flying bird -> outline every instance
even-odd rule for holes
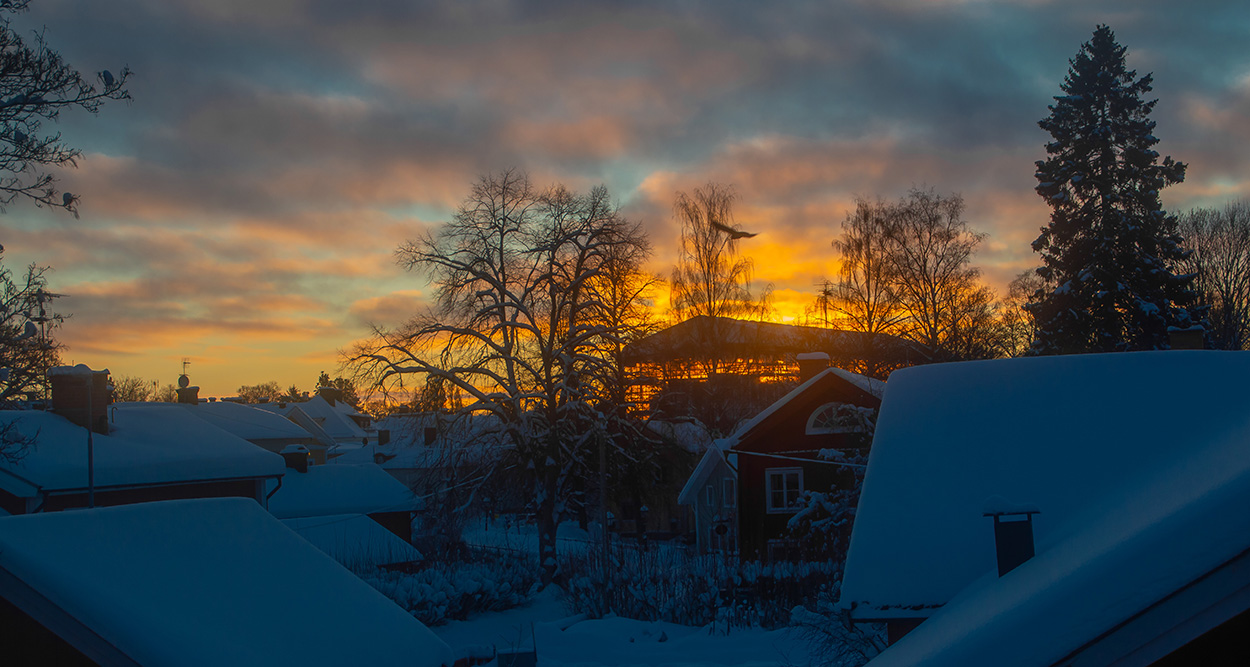
[[[743,238],[751,238],[757,236],[759,233],[751,233],[735,229],[713,219],[710,224],[715,228],[729,235],[732,240],[737,240]]]

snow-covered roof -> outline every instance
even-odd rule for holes
[[[310,417],[331,437],[337,441],[353,444],[360,443],[369,435],[350,416],[360,414],[348,404],[338,401],[333,406],[321,396],[314,396],[308,400],[297,403],[265,403],[254,406],[260,409],[285,415],[297,407]]]
[[[680,492],[678,498],[678,504],[683,505],[693,505],[707,480],[715,471],[723,466],[731,472],[736,473],[733,464],[737,462],[730,459],[737,456],[726,451],[737,443],[737,438],[722,438],[714,441],[712,445],[706,451]]]
[[[372,445],[345,452],[331,460],[331,464],[373,463],[378,454],[383,461],[382,467],[389,470],[418,470],[460,465],[480,464],[497,458],[513,446],[506,436],[500,432],[499,420],[492,415],[480,414],[458,416],[421,413],[399,416],[392,416],[378,422],[378,428],[390,430],[391,440],[385,445]],[[427,427],[435,428],[437,436],[432,444],[425,445],[425,431]]]
[[[284,519],[283,523],[321,550],[349,568],[363,567],[376,567],[395,564],[416,562],[422,560],[422,553],[396,535],[368,517],[361,514],[348,514]]]
[[[103,487],[228,478],[278,476],[285,472],[282,458],[190,415],[187,411],[162,407],[147,407],[143,404],[121,404],[111,411],[114,418],[110,434],[93,434],[95,486]],[[34,497],[41,490],[85,489],[87,485],[87,453],[85,429],[54,413],[41,411],[1,411],[0,422],[16,424],[20,432],[38,439],[18,463],[0,462],[0,487],[21,497]]]
[[[1250,496],[1250,411],[1250,355],[1238,352],[1170,351],[1049,357],[933,365],[895,371],[881,409],[847,560],[841,603],[860,619],[929,616],[940,605],[951,603],[939,616],[986,619],[957,600],[958,595],[985,595],[983,613],[1031,600],[1029,614],[1049,613],[1103,623],[1162,590],[1144,580],[1156,576],[1165,589],[1177,574],[1193,569],[1185,563],[1170,571],[1167,558],[1189,551],[1186,546],[1167,547],[1164,559],[1150,552],[1168,541],[1192,535],[1185,522],[1210,529],[1213,536],[1193,539],[1219,553],[1225,545],[1213,521],[1232,518],[1219,509],[1226,494]],[[991,500],[1040,510],[1033,520],[1037,557],[997,581],[992,520],[982,515]],[[1087,602],[1053,608],[1064,595],[1097,601],[1089,613],[1074,613]],[[981,578],[994,593],[978,593],[968,586]],[[1250,546],[1250,538],[1242,538],[1239,550]]]
[[[269,440],[307,440],[312,438],[311,434],[289,419],[273,412],[259,409],[251,405],[223,401],[193,404],[171,403],[118,403],[118,407],[158,409],[183,410],[210,424],[250,442]]]
[[[450,648],[413,617],[276,520],[252,500],[231,498],[155,502],[80,511],[47,513],[0,518],[0,566],[138,665],[245,665],[451,665],[453,658]],[[309,631],[321,620],[334,618],[333,632]],[[59,614],[43,623],[56,627]]]
[[[287,518],[349,514],[367,514],[392,511],[405,511],[417,509],[418,501],[409,489],[377,465],[370,463],[350,465],[311,465],[306,473],[288,470],[279,489],[269,498],[269,509],[277,518]]]

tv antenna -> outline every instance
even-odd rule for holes
[[[187,369],[191,362],[190,358],[184,357],[182,360],[182,373],[178,379],[178,383],[179,387],[184,389],[189,386],[189,378],[187,374]]]

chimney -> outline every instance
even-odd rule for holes
[[[198,396],[199,386],[189,386],[189,377],[184,374],[179,376],[178,380],[177,397],[177,402],[181,404],[186,404],[197,405],[199,402]]]
[[[309,451],[306,446],[298,444],[292,444],[285,447],[281,450],[280,455],[284,458],[287,468],[295,470],[297,472],[304,473],[308,472],[309,462]]]
[[[112,401],[109,386],[109,370],[94,371],[84,364],[73,366],[57,366],[48,370],[52,391],[52,410],[77,425],[105,435],[109,432],[107,408]]]
[[[993,517],[996,553],[999,576],[1003,576],[1034,556],[1035,552],[1032,516],[1041,512],[1033,505],[1014,505],[996,496],[987,501],[983,516]]]
[[[1204,339],[1205,329],[1200,325],[1196,325],[1185,329],[1180,329],[1176,327],[1169,327],[1168,330],[1170,348],[1173,350],[1199,350],[1204,349]]]
[[[339,388],[325,386],[317,388],[317,395],[321,397],[332,406],[336,404],[336,401],[341,400],[343,394]]]
[[[810,353],[802,353],[797,356],[797,360],[799,365],[799,379],[800,383],[805,382],[826,369],[830,366],[829,354],[822,352],[812,352]]]

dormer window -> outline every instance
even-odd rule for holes
[[[811,414],[807,422],[805,434],[810,435],[848,433],[862,433],[868,431],[867,418],[863,415],[861,407],[839,402],[831,402],[823,405]]]

